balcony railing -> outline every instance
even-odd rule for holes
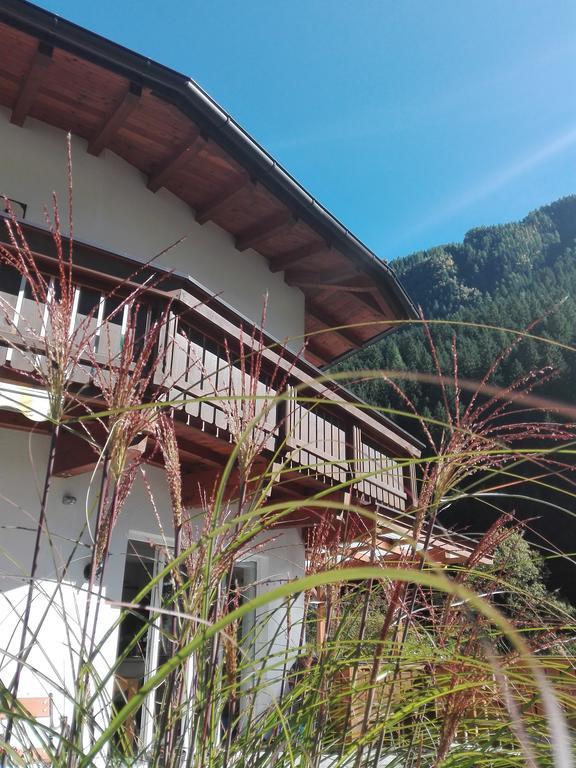
[[[193,432],[230,443],[229,396],[239,397],[249,391],[255,392],[263,450],[277,453],[295,473],[330,486],[348,482],[363,503],[404,512],[414,491],[414,477],[401,458],[418,455],[417,443],[389,420],[373,412],[340,385],[326,379],[322,372],[267,336],[256,353],[250,339],[252,326],[231,308],[191,280],[157,268],[139,269],[139,262],[84,244],[76,244],[74,309],[70,332],[83,323],[90,333],[91,353],[80,360],[73,374],[73,382],[83,385],[92,381],[92,359],[103,365],[119,356],[131,308],[127,305],[114,314],[126,292],[153,275],[154,288],[142,288],[138,297],[137,334],[143,337],[160,316],[167,317],[157,341],[154,382],[175,405],[174,413]],[[36,338],[46,331],[46,308],[33,299],[27,280],[5,265],[0,268],[0,297],[8,312],[10,323],[0,311],[0,362],[5,374],[30,371],[30,353],[18,348],[18,338]],[[45,231],[27,226],[27,235],[44,275],[56,274],[56,262],[50,254],[50,240]],[[261,355],[258,381],[250,380],[250,355]]]

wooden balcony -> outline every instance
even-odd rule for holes
[[[119,356],[132,305],[112,314],[136,285],[140,286],[136,319],[137,335],[144,337],[161,317],[165,317],[154,350],[153,387],[169,405],[177,428],[183,466],[192,482],[203,472],[218,473],[231,453],[230,400],[255,391],[263,459],[284,465],[287,480],[278,491],[296,496],[310,493],[310,489],[346,488],[354,501],[388,514],[405,512],[411,504],[415,488],[413,468],[401,460],[419,455],[418,443],[391,421],[369,409],[342,386],[326,378],[324,373],[270,337],[263,337],[257,351],[251,338],[254,327],[231,307],[188,278],[154,267],[143,267],[139,262],[83,243],[76,243],[73,276],[75,291],[71,330],[84,322],[91,332],[91,353],[79,360],[71,378],[79,391],[97,400],[93,368],[95,361],[104,367]],[[10,322],[0,319],[0,375],[5,379],[25,381],[31,369],[30,354],[18,348],[19,338],[32,339],[42,335],[46,311],[32,298],[28,282],[13,270],[3,265],[0,270],[0,297],[9,308]],[[24,231],[42,273],[52,277],[52,284],[57,290],[57,265],[49,232],[29,224]],[[256,355],[259,360],[257,381],[250,369]]]

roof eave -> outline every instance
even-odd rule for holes
[[[190,78],[24,0],[4,0],[0,9],[0,18],[45,41],[76,53],[143,85],[150,87],[160,96],[176,104],[196,122],[220,140],[222,146],[241,154],[240,162],[250,170],[265,178],[271,191],[281,199],[295,206],[298,214],[331,242],[360,263],[381,288],[391,291],[399,307],[409,320],[417,317],[416,309],[391,268],[353,234],[317,200],[311,195],[203,89]]]

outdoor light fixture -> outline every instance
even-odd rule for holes
[[[62,498],[62,504],[67,505],[72,505],[76,504],[77,500],[77,499],[74,495],[67,493],[65,493]]]
[[[85,580],[89,580],[92,568],[92,559],[84,565],[83,574]],[[97,577],[101,575],[103,568],[104,564],[102,560],[96,568],[94,575]]]

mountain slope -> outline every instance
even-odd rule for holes
[[[459,377],[479,381],[502,349],[511,343],[512,335],[473,326],[478,323],[523,330],[540,318],[532,333],[569,345],[576,345],[576,195],[558,200],[531,213],[520,222],[474,229],[467,233],[462,244],[446,245],[411,255],[394,262],[395,269],[416,304],[421,306],[427,318],[472,323],[468,326],[430,325],[443,373],[450,375],[453,367],[452,345],[456,344]],[[442,522],[450,528],[486,529],[496,514],[496,505],[529,521],[530,538],[547,549],[549,541],[563,552],[576,551],[576,505],[574,501],[574,472],[548,480],[548,485],[536,486],[529,482],[508,492],[508,501],[501,498],[487,504],[469,499],[443,512]],[[552,366],[558,375],[536,393],[573,406],[576,399],[576,353],[529,338],[518,344],[491,377],[491,383],[505,387],[532,370]],[[434,364],[423,328],[416,325],[400,330],[340,365],[342,370],[379,369],[434,373]],[[444,420],[443,404],[436,385],[401,379],[397,381],[422,415]],[[355,385],[360,395],[370,402],[404,411],[406,407],[387,382],[378,380]],[[576,585],[570,560],[558,556],[548,561],[553,583],[576,606]],[[519,475],[529,478],[535,471],[525,464],[516,468]],[[407,419],[404,426],[412,432],[417,431],[417,422]]]
[[[544,318],[533,332],[568,344],[576,340],[576,194],[537,209],[519,222],[473,229],[466,234],[463,243],[444,245],[410,255],[394,262],[394,268],[414,302],[421,307],[426,317],[495,325],[504,328],[523,329],[539,318]],[[452,335],[456,334],[460,376],[478,380],[502,347],[512,337],[501,333],[474,328],[435,326],[433,332],[445,373],[450,372]],[[401,330],[347,361],[343,367],[350,369],[375,368],[431,372],[432,360],[420,327]],[[572,383],[576,377],[576,356],[570,352],[529,340],[519,345],[495,376],[494,383],[505,384],[530,369],[553,365],[561,374],[547,389],[547,393],[568,401],[573,400]],[[421,413],[442,418],[435,388],[409,381],[403,386]],[[388,387],[382,381],[359,385],[361,395],[371,402],[399,405]]]

